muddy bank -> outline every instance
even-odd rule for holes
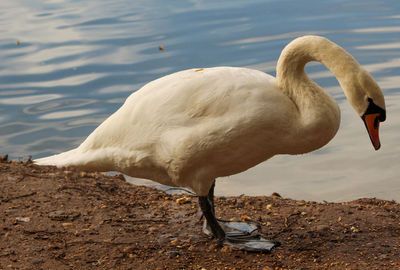
[[[218,247],[215,241],[210,240],[201,233],[200,213],[196,197],[188,195],[169,195],[151,188],[130,185],[119,176],[109,176],[70,169],[57,169],[53,167],[40,167],[28,162],[24,163],[1,161],[0,166],[0,269],[294,269],[400,269],[400,206],[397,202],[374,199],[364,199],[343,203],[320,203],[287,199],[278,196],[252,197],[216,197],[217,216],[237,219],[248,218],[261,223],[263,237],[282,242],[281,246],[274,249],[271,254],[258,254]]]

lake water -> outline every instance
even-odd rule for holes
[[[209,1],[196,0],[184,1],[138,0],[134,1],[64,0],[33,1],[29,0],[1,0],[0,5],[0,154],[8,154],[13,158],[41,157],[65,151],[78,146],[93,129],[120,106],[128,95],[148,82],[166,74],[184,69],[225,65],[255,68],[275,75],[275,65],[282,49],[290,40],[305,34],[323,35],[347,49],[376,79],[384,91],[387,105],[387,121],[381,125],[381,150],[375,152],[366,133],[363,123],[349,105],[332,74],[319,64],[310,64],[307,68],[309,75],[335,97],[342,110],[342,124],[337,136],[325,148],[310,154],[299,156],[278,156],[244,173],[217,181],[216,193],[221,195],[268,195],[275,191],[288,198],[337,201],[368,197],[400,200],[400,145],[399,141],[400,113],[400,0],[370,1],[361,0],[351,1],[289,1],[281,0],[259,1]],[[159,50],[160,45],[166,49]]]

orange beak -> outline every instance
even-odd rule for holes
[[[379,125],[380,121],[379,120],[379,113],[373,113],[371,114],[367,114],[363,116],[363,120],[367,129],[368,133],[375,150],[378,150],[380,147],[381,146],[379,136]]]

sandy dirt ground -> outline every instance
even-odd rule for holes
[[[217,242],[204,235],[201,230],[202,220],[196,196],[187,195],[169,195],[161,191],[146,187],[132,185],[124,181],[123,176],[108,176],[98,173],[85,172],[68,168],[40,167],[29,162],[8,161],[2,157],[0,164],[0,269],[294,269],[298,270],[313,269],[400,269],[400,205],[396,202],[368,198],[342,203],[318,203],[310,201],[299,201],[283,198],[278,195],[258,197],[216,197],[217,216],[229,219],[250,219],[260,224],[262,234],[265,238],[281,242],[281,246],[276,248],[269,254],[233,250],[228,247],[220,247]]]

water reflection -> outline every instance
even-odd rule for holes
[[[23,105],[34,104],[36,103],[49,101],[55,99],[63,97],[61,96],[63,95],[55,94],[48,94],[46,95],[39,95],[25,96],[9,98],[4,98],[0,99],[0,104],[15,105]]]
[[[387,26],[385,27],[380,27],[362,28],[350,30],[353,32],[358,33],[369,33],[367,34],[376,33],[387,33],[400,32],[400,26]]]
[[[395,49],[399,49],[400,47],[400,42],[394,42],[392,43],[379,44],[371,45],[357,46],[356,49],[365,50],[382,50]]]
[[[275,35],[271,35],[258,37],[254,37],[243,39],[241,39],[229,42],[222,44],[223,45],[228,45],[226,46],[233,45],[252,44],[262,42],[267,42],[275,40],[289,39],[295,37],[306,35],[326,35],[328,31],[301,31],[297,32],[292,32],[281,34]]]
[[[23,110],[25,114],[36,114],[40,113],[49,112],[66,108],[82,107],[86,107],[96,102],[95,100],[83,99],[69,99],[65,98],[61,100],[51,101],[30,106],[26,106]]]
[[[79,117],[98,112],[98,110],[91,109],[88,109],[84,110],[75,110],[61,111],[50,113],[44,114],[39,117],[39,119],[47,119],[45,120],[52,119],[60,119],[74,117]]]
[[[284,45],[297,36],[308,34],[325,35],[351,52],[364,67],[374,75],[387,97],[388,121],[382,124],[382,149],[378,152],[373,151],[361,121],[348,104],[336,80],[322,65],[312,64],[307,66],[308,73],[338,101],[342,110],[342,124],[339,133],[327,147],[312,154],[300,156],[278,156],[242,174],[219,180],[216,193],[228,195],[249,194],[267,194],[276,191],[293,198],[324,200],[345,200],[365,196],[377,196],[383,198],[400,200],[397,167],[400,152],[396,127],[400,124],[400,105],[398,92],[400,79],[399,36],[400,28],[400,7],[397,0],[386,0],[377,2],[353,1],[319,1],[288,2],[255,0],[247,1],[189,1],[181,3],[161,1],[134,1],[119,0],[111,2],[90,0],[84,2],[53,0],[44,2],[20,1],[2,1],[0,5],[0,121],[0,154],[9,153],[11,157],[29,156],[39,157],[64,151],[77,146],[93,129],[120,106],[128,95],[146,83],[168,73],[188,68],[224,65],[245,66],[274,74],[277,59]],[[165,51],[158,51],[158,45],[164,45]]]

